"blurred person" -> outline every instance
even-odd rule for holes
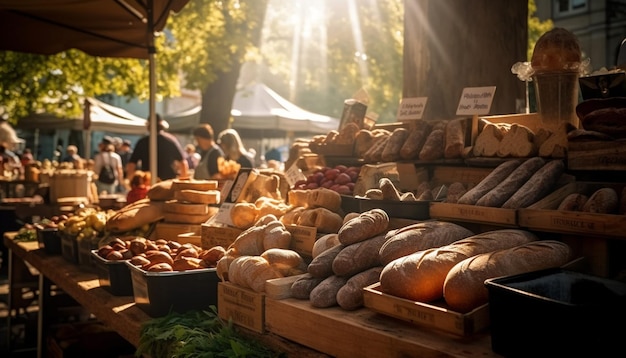
[[[94,157],[94,168],[93,170],[98,176],[95,182],[98,192],[98,194],[105,192],[109,194],[114,194],[117,192],[117,188],[123,178],[123,169],[120,156],[114,151],[114,145],[111,137],[105,136],[99,145],[100,152]],[[102,171],[105,166],[110,166],[113,172],[113,177],[111,182],[106,181],[104,177],[104,172]]]
[[[73,164],[73,167],[77,169],[82,168],[82,165],[79,164],[82,162],[82,159],[78,153],[78,148],[74,145],[68,145],[65,152],[66,152],[65,156],[61,159],[61,162],[68,162]]]
[[[123,140],[121,145],[118,151],[117,152],[120,156],[122,160],[122,164],[125,169],[127,165],[133,152],[131,142],[128,140]],[[126,172],[124,176],[126,179]]]
[[[195,169],[200,161],[201,157],[200,153],[196,152],[196,148],[194,144],[189,143],[185,146],[185,150],[187,154],[187,159],[189,167],[189,169]]]
[[[194,171],[194,179],[217,179],[221,178],[219,168],[218,158],[225,158],[224,153],[220,146],[215,142],[213,128],[208,124],[201,124],[193,130],[193,135],[202,153],[200,160]]]
[[[173,179],[177,177],[188,178],[188,166],[185,153],[176,137],[165,130],[170,126],[158,113],[157,116],[157,180],[166,180]],[[126,166],[126,174],[127,178],[132,178],[136,170],[140,170],[150,172],[150,138],[148,134],[138,140]]]
[[[254,168],[253,156],[244,146],[240,137],[237,131],[233,129],[226,129],[219,134],[217,142],[223,150],[226,159],[234,161],[240,164],[242,168]]]
[[[21,165],[24,167],[34,162],[34,158],[32,154],[32,152],[30,148],[25,148],[22,153],[21,158],[20,156]]]
[[[151,185],[151,172],[145,172],[140,170],[136,170],[133,175],[129,182],[130,188],[127,194],[126,199],[126,205],[133,203],[146,197]]]

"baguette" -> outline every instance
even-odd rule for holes
[[[534,203],[549,193],[553,188],[565,170],[565,165],[562,160],[554,160],[547,163],[531,176],[529,180],[508,199],[502,206],[502,208],[513,209],[524,208]]]
[[[464,260],[455,265],[448,273],[444,282],[444,297],[446,302],[453,310],[463,313],[468,312],[488,302],[488,292],[484,284],[486,279],[502,276],[514,275],[561,266],[567,263],[571,257],[571,251],[568,245],[557,241],[548,240],[533,242],[508,249],[477,255]]]
[[[300,277],[293,282],[291,288],[291,297],[298,299],[305,300],[309,300],[311,291],[325,279],[323,278],[315,277],[308,273],[306,273]]]
[[[450,120],[447,124],[445,128],[444,149],[444,158],[449,159],[462,157],[465,146],[465,142],[466,126],[467,121],[464,117],[460,119]]]
[[[443,287],[446,276],[452,267],[463,260],[479,254],[510,248],[537,240],[537,236],[528,231],[513,229],[502,229],[479,234],[457,241],[445,246],[421,251],[397,259],[385,266],[380,276],[381,291],[388,294],[415,301],[428,302],[441,298],[443,294]]]
[[[371,209],[348,221],[342,225],[338,232],[338,239],[341,244],[346,245],[352,244],[373,237],[386,231],[389,224],[389,218],[386,212],[381,209]]]
[[[442,221],[426,221],[410,225],[398,230],[390,232],[387,240],[381,247],[379,251],[380,260],[381,264],[386,265],[398,258],[420,251],[436,247],[440,247],[465,238],[475,234],[471,231],[459,225],[453,223]]]
[[[311,291],[310,296],[310,302],[313,307],[322,308],[332,307],[337,305],[337,292],[345,285],[349,278],[347,277],[333,275],[326,278]]]
[[[545,164],[545,160],[540,157],[533,157],[520,165],[512,172],[500,183],[477,201],[476,205],[480,206],[495,207],[500,207],[540,168]]]
[[[343,245],[336,245],[326,250],[314,258],[310,263],[307,268],[308,273],[314,277],[319,278],[326,278],[333,275],[332,263],[335,258],[344,247]]]
[[[408,137],[409,131],[404,128],[396,128],[391,134],[384,148],[380,159],[384,162],[392,162],[397,161],[400,157],[400,151],[402,146]]]
[[[431,161],[443,158],[444,154],[445,136],[444,129],[433,129],[428,136],[425,143],[422,148],[419,154],[419,159],[423,161]]]
[[[565,197],[565,198],[558,206],[557,210],[568,211],[581,211],[588,199],[586,195],[578,193],[572,193]]]
[[[387,239],[385,235],[379,235],[372,238],[347,246],[342,250],[338,254],[334,259],[332,265],[332,269],[335,275],[342,276],[351,276],[368,269],[380,265],[380,258],[378,252]]]
[[[345,310],[354,310],[363,306],[364,302],[363,293],[363,288],[377,282],[383,267],[379,266],[368,269],[355,275],[348,279],[345,285],[341,287],[337,293],[336,298],[338,305]]]
[[[460,204],[474,205],[479,199],[503,181],[521,164],[521,160],[508,160],[499,165],[479,183],[468,191],[458,199],[457,203]]]
[[[421,150],[431,129],[431,125],[427,121],[421,120],[415,123],[403,145],[400,150],[400,155],[401,159],[414,159],[418,157]]]

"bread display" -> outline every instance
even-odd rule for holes
[[[338,233],[338,239],[341,244],[347,245],[362,241],[375,236],[386,231],[389,223],[389,218],[386,212],[380,209],[372,209],[361,214],[342,225]]]
[[[539,157],[534,157],[527,160],[518,166],[502,181],[480,198],[475,204],[479,206],[499,207],[503,204],[540,168],[545,164],[545,160]]]

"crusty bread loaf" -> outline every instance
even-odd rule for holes
[[[413,125],[405,142],[402,146],[400,150],[400,157],[407,160],[410,159],[415,159],[418,157],[421,150],[425,142],[427,137],[431,130],[431,125],[427,121],[423,120],[417,120]]]
[[[332,275],[326,278],[311,291],[310,296],[310,302],[313,307],[322,308],[332,307],[337,305],[337,293],[346,283],[349,277]]]
[[[444,202],[449,203],[457,203],[460,197],[462,197],[467,191],[465,184],[464,184],[460,182],[454,182],[449,185],[447,190],[446,197],[444,201]]]
[[[390,179],[386,177],[382,177],[379,181],[378,185],[382,195],[382,199],[384,200],[401,201],[401,194]]]
[[[220,202],[220,192],[217,190],[211,190],[205,191],[190,189],[182,189],[173,193],[173,198],[181,202],[185,202],[201,204],[216,204]]]
[[[337,302],[340,307],[345,310],[354,310],[363,306],[364,302],[363,294],[363,289],[368,286],[378,282],[382,267],[377,266],[356,274],[349,279],[347,281],[338,291],[336,297]]]
[[[291,297],[298,299],[309,300],[311,291],[326,278],[315,277],[308,273],[306,273],[300,277],[293,282],[291,288]]]
[[[301,274],[306,271],[306,264],[303,258],[296,252],[289,249],[274,248],[264,251],[260,256],[267,260],[269,264],[283,276],[292,276]]]
[[[450,120],[447,124],[444,131],[445,132],[444,145],[444,158],[450,159],[454,158],[458,158],[462,157],[465,146],[465,140],[467,123],[467,119],[463,118],[458,119]]]
[[[557,210],[570,211],[581,211],[588,199],[586,195],[579,193],[572,193],[565,197],[558,206]]]
[[[457,202],[459,204],[474,205],[479,199],[503,181],[521,164],[521,160],[509,160],[498,165],[495,169],[476,185],[459,198]]]
[[[500,207],[540,168],[545,164],[545,160],[540,157],[534,157],[527,160],[512,171],[505,179],[479,199],[476,203],[477,206]]]
[[[146,197],[153,201],[164,201],[174,199],[174,195],[175,191],[171,190],[173,180],[164,180],[151,185],[151,186],[146,195]]]
[[[582,209],[583,212],[611,214],[617,213],[619,202],[618,196],[616,191],[612,188],[601,188],[595,191],[589,198],[585,204]]]
[[[332,269],[335,275],[342,276],[351,276],[375,266],[381,266],[380,259],[378,252],[387,239],[386,235],[382,234],[344,247],[337,255],[334,259],[332,265]]]
[[[389,233],[389,237],[379,250],[380,261],[384,266],[396,259],[413,253],[419,251],[446,245],[458,240],[474,235],[473,232],[457,224],[443,221],[426,221],[413,224]]]
[[[444,154],[445,137],[445,133],[443,129],[433,129],[429,134],[419,154],[419,159],[423,161],[431,161],[443,158]]]
[[[519,158],[536,156],[538,149],[535,144],[534,138],[535,134],[530,128],[520,124],[512,124],[509,131],[505,134],[500,143],[497,153],[497,157],[517,157]]]
[[[537,236],[528,231],[513,229],[502,229],[474,235],[441,247],[419,251],[395,260],[385,266],[380,276],[381,291],[396,296],[416,301],[427,302],[441,298],[443,294],[443,287],[446,276],[452,267],[462,260],[483,253],[510,248],[537,240]]]
[[[536,42],[531,59],[531,63],[533,70],[537,73],[570,70],[577,70],[582,57],[579,43],[575,35],[566,29],[557,27],[543,34]]]
[[[494,123],[488,122],[483,128],[476,138],[475,143],[472,149],[474,157],[494,157],[497,153],[504,135],[510,130],[511,125],[506,123]]]
[[[555,185],[565,170],[565,163],[561,160],[552,160],[545,164],[530,177],[527,182],[522,185],[502,206],[502,208],[513,209],[524,208],[534,203],[546,195],[553,190]]]
[[[488,302],[488,292],[484,284],[485,280],[491,278],[525,273],[565,265],[571,258],[571,251],[568,245],[557,241],[547,240],[533,242],[508,249],[477,255],[464,260],[455,265],[449,272],[444,283],[444,297],[446,302],[453,310],[464,313],[472,310]]]
[[[335,258],[344,247],[343,245],[338,245],[330,248],[324,251],[311,260],[307,268],[308,273],[314,277],[321,278],[325,278],[329,276],[333,275],[332,265]]]
[[[323,252],[332,247],[339,245],[338,234],[334,233],[329,233],[331,234],[326,234],[322,236],[314,242],[311,254],[312,258],[316,257]]]
[[[271,266],[267,260],[260,256],[240,256],[231,262],[229,269],[229,281],[239,286],[251,289],[256,292],[265,292],[265,282],[270,279],[283,277],[279,272]]]
[[[301,212],[298,219],[297,224],[303,226],[316,227],[318,232],[323,233],[336,233],[341,227],[343,223],[343,218],[338,214],[323,207],[318,207],[311,209],[306,209]]]
[[[258,208],[252,203],[237,203],[231,207],[230,212],[230,216],[232,224],[236,227],[244,230],[250,228],[254,224],[257,219],[258,215]]]
[[[382,153],[390,137],[390,133],[386,133],[378,136],[372,146],[364,155],[364,160],[369,163],[373,163],[378,162],[382,160]]]
[[[598,132],[616,138],[626,138],[626,126],[624,123],[623,119],[626,114],[626,108],[617,108],[613,107],[611,108],[600,108],[589,113],[582,118],[582,126],[587,130]]]
[[[381,156],[381,160],[385,162],[392,162],[397,161],[400,157],[400,151],[402,146],[406,140],[408,136],[409,132],[406,128],[395,128],[391,134],[384,148]]]
[[[163,219],[165,213],[163,209],[164,201],[153,201],[146,198],[130,204],[120,209],[107,219],[105,226],[105,229],[110,232],[117,233],[127,232],[158,221]]]
[[[389,218],[386,212],[381,209],[372,209],[362,213],[357,217],[350,220],[341,226],[338,232],[338,238],[342,245],[347,245],[352,244],[364,240],[382,233],[387,230],[389,223]]]
[[[366,129],[362,129],[355,135],[354,146],[354,152],[358,158],[362,158],[367,151],[371,148],[374,142],[375,138],[371,131]]]
[[[337,192],[333,190],[321,187],[313,190],[309,190],[307,201],[309,207],[321,207],[333,212],[337,212],[341,209],[342,200],[341,195]]]

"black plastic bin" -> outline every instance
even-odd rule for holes
[[[44,251],[50,255],[61,255],[62,253],[61,236],[59,232],[58,228],[37,228],[37,235],[39,247],[44,249]]]
[[[626,284],[620,282],[562,269],[550,269],[523,274],[490,279],[485,282],[489,295],[492,348],[494,352],[509,357],[594,357],[623,356],[625,352],[622,340],[626,335]]]
[[[107,260],[98,255],[97,250],[92,250],[91,255],[94,269],[98,276],[100,286],[104,288],[112,294],[116,296],[133,296],[133,292],[132,281],[130,271],[124,260]]]

